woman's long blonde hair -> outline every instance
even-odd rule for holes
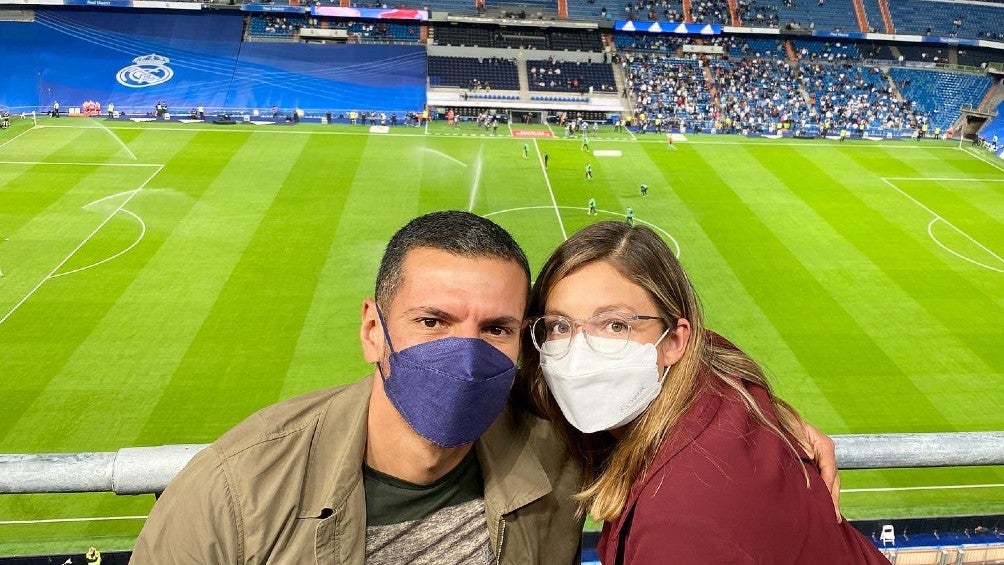
[[[805,443],[801,419],[790,406],[772,394],[763,373],[754,361],[726,340],[706,330],[697,296],[681,265],[662,239],[652,230],[643,226],[632,227],[622,222],[607,221],[593,224],[577,232],[554,252],[543,267],[533,286],[528,307],[529,315],[543,314],[548,294],[559,281],[586,265],[598,261],[606,261],[627,279],[645,289],[655,302],[666,324],[683,317],[691,323],[691,334],[683,356],[666,377],[659,395],[618,442],[608,433],[584,434],[568,424],[547,387],[539,368],[539,354],[526,336],[524,341],[522,366],[514,388],[514,399],[542,417],[551,420],[558,434],[583,466],[585,487],[578,495],[581,510],[587,510],[595,520],[612,521],[620,515],[626,505],[631,487],[647,470],[647,463],[654,458],[666,436],[699,395],[712,384],[708,374],[741,395],[751,413],[764,425],[775,433],[797,454],[795,443]],[[769,392],[774,412],[765,414],[745,387],[744,382],[758,385]]]

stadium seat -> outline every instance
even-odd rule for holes
[[[884,546],[888,543],[895,545],[895,540],[894,525],[887,524],[882,526],[882,530],[880,536],[880,540]]]

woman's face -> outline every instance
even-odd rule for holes
[[[601,313],[617,312],[628,317],[636,315],[647,316],[661,316],[661,312],[647,291],[623,276],[606,261],[596,261],[581,268],[559,281],[547,296],[544,312],[549,315],[559,315],[581,322]],[[689,321],[681,319],[674,331],[669,332],[659,344],[660,365],[667,366],[676,363],[682,355],[689,337]],[[629,340],[641,343],[655,343],[666,330],[665,322],[661,320],[639,320],[632,323]],[[686,331],[681,332],[681,326],[685,326]]]

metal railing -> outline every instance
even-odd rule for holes
[[[116,452],[0,455],[0,494],[37,493],[110,492],[126,495],[162,492],[173,476],[179,472],[197,452],[206,447],[203,443],[120,449]],[[1004,431],[989,432],[927,433],[840,435],[831,436],[836,445],[838,465],[842,470],[918,467],[975,466],[1004,465]]]

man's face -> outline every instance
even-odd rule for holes
[[[519,356],[520,338],[527,295],[527,278],[521,267],[515,262],[496,259],[462,257],[440,250],[417,247],[406,254],[403,264],[403,280],[388,304],[380,304],[394,348],[398,351],[420,343],[451,337],[471,337],[484,339],[515,362]],[[379,361],[386,371],[386,360],[390,350],[385,341],[374,303],[368,299],[363,308],[362,338],[366,362],[373,363]]]

